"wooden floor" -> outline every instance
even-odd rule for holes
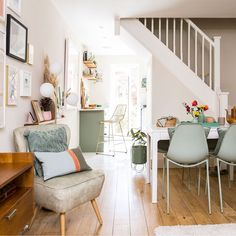
[[[106,180],[101,195],[97,201],[102,214],[104,223],[102,227],[99,227],[95,214],[90,203],[85,204],[71,211],[66,214],[66,231],[67,235],[84,235],[129,236],[127,235],[138,236],[153,235],[154,228],[160,225],[168,225],[209,224],[236,222],[236,184],[232,185],[231,189],[228,188],[226,175],[223,179],[224,214],[220,214],[218,199],[218,191],[217,178],[211,176],[212,215],[208,215],[207,198],[204,192],[204,185],[202,180],[201,196],[197,196],[193,182],[190,191],[186,183],[182,183],[181,178],[181,171],[177,169],[171,169],[170,185],[171,193],[171,211],[170,215],[166,215],[166,200],[161,198],[161,175],[162,171],[160,171],[158,192],[159,192],[159,204],[151,204],[151,198],[150,185],[145,183],[145,173],[136,173],[130,166],[129,155],[120,154],[114,158],[107,156],[98,156],[89,154],[88,161],[92,167],[103,169],[106,174]],[[40,210],[28,235],[57,235],[60,233],[59,220],[59,215],[49,211],[44,210]],[[195,176],[195,172],[191,174],[194,183]]]

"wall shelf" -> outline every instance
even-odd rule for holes
[[[90,69],[94,69],[97,68],[96,64],[92,61],[83,61],[84,65]]]

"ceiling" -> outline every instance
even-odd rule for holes
[[[59,11],[71,27],[77,34],[83,43],[88,46],[88,48],[96,54],[111,54],[116,55],[133,54],[132,50],[123,42],[120,40],[119,36],[114,36],[114,19],[117,17],[170,17],[205,18],[236,18],[236,0],[52,0]]]

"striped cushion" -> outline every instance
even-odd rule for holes
[[[43,171],[43,177],[44,181],[45,181],[54,177],[60,176],[72,173],[77,172],[88,170],[92,170],[91,169],[87,164],[83,156],[78,152],[81,151],[76,149],[74,150],[68,150],[61,152],[36,152],[34,153],[36,157],[41,164]]]

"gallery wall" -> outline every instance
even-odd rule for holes
[[[16,106],[6,106],[6,124],[4,129],[0,129],[0,152],[12,151],[14,150],[13,137],[13,131],[15,128],[22,127],[26,121],[28,112],[31,111],[31,100],[40,99],[39,88],[43,81],[44,64],[43,63],[45,55],[49,56],[51,63],[57,62],[64,66],[64,54],[65,38],[71,38],[80,49],[82,53],[82,45],[79,41],[78,38],[72,31],[58,12],[51,0],[22,0],[22,5],[21,16],[17,15],[8,8],[6,12],[11,14],[24,24],[28,29],[28,42],[34,46],[34,65],[31,66],[27,64],[8,57],[6,59],[6,64],[14,66],[18,69],[32,72],[32,97],[19,97],[19,80],[17,86],[17,91],[18,97]],[[70,110],[66,119],[60,121],[60,123],[69,123],[74,126],[73,132],[75,132],[75,134],[71,136],[75,138],[72,141],[72,146],[76,146],[78,143],[78,123],[77,110]],[[64,76],[64,68],[59,77],[61,84],[63,84]]]

